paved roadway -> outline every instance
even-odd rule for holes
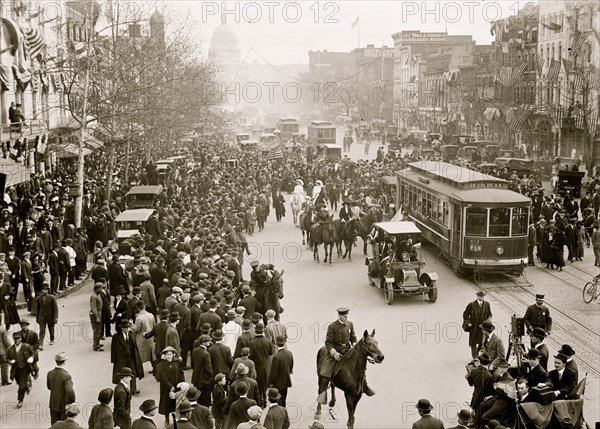
[[[294,227],[289,212],[280,224],[270,217],[265,230],[249,238],[253,254],[247,259],[258,258],[264,263],[271,262],[285,271],[285,279],[282,321],[288,325],[289,346],[296,360],[292,387],[288,396],[288,406],[293,428],[304,428],[313,421],[317,392],[315,357],[324,340],[327,324],[336,319],[336,307],[346,306],[351,309],[350,316],[359,335],[365,330],[374,329],[385,359],[381,365],[369,365],[367,373],[370,385],[377,393],[373,398],[363,397],[357,407],[356,428],[408,428],[418,416],[414,406],[419,398],[428,398],[434,406],[434,414],[443,419],[448,427],[455,425],[458,410],[467,406],[472,392],[464,378],[464,366],[470,357],[467,337],[460,328],[462,313],[467,302],[474,299],[474,288],[467,280],[458,277],[442,262],[427,253],[426,271],[436,271],[440,276],[439,300],[433,304],[418,297],[399,299],[391,306],[385,304],[381,290],[368,286],[361,243],[355,248],[353,262],[334,260],[333,266],[313,263],[311,253],[302,246],[300,230]],[[110,341],[105,341],[107,351],[103,353],[92,352],[91,335],[87,314],[89,296],[92,288],[91,282],[80,291],[59,302],[61,310],[59,339],[54,346],[46,346],[41,355],[41,375],[21,410],[15,410],[16,386],[3,387],[0,391],[1,398],[0,421],[3,428],[46,428],[50,426],[47,406],[49,393],[45,386],[45,375],[53,366],[52,356],[58,351],[66,351],[70,357],[66,369],[72,374],[78,401],[85,412],[77,420],[83,426],[101,388],[111,386]],[[514,310],[496,300],[504,302],[504,289],[496,289],[490,295],[497,332],[506,342],[510,317]],[[338,391],[338,406],[332,410],[333,417],[325,410],[321,421],[328,428],[344,428],[347,417],[343,395]],[[593,379],[586,393],[586,411],[589,421],[598,421],[598,379]],[[138,384],[142,393],[134,398],[133,410],[145,399],[158,397],[158,385],[150,374]],[[354,144],[351,157],[356,158],[362,155],[362,145]],[[592,317],[598,317],[598,305],[590,304],[588,311]],[[155,418],[158,427],[162,427],[162,417]],[[573,306],[581,297],[573,295]],[[532,269],[528,279],[535,282]],[[550,343],[551,352],[558,350]],[[247,278],[249,267],[244,265]],[[192,377],[189,370],[185,378]]]

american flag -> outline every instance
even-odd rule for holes
[[[573,64],[572,65],[572,60],[563,58],[563,65],[566,75],[569,75]]]
[[[580,72],[575,74],[573,83],[573,87],[576,92],[580,92],[583,88],[584,84],[584,78],[583,74]]]
[[[545,61],[543,57],[536,53],[535,56],[535,63],[537,72],[539,77],[541,76]]]
[[[585,113],[583,109],[579,109],[579,110],[575,115],[575,124],[577,128],[581,129],[585,129],[586,122],[585,117]]]
[[[579,31],[575,33],[573,44],[571,47],[572,51],[576,54],[579,54],[584,43],[587,38],[587,33],[581,32],[580,33]]]
[[[522,79],[522,76],[524,71],[528,64],[524,61],[522,61],[520,65],[514,68],[513,69],[513,83],[521,83]]]
[[[560,63],[552,58],[551,63],[548,71],[547,78],[547,79],[551,86],[555,85],[558,78],[559,73],[560,69]]]
[[[516,131],[519,131],[527,118],[529,116],[530,110],[527,106],[523,106],[525,107],[519,107],[516,112],[514,116],[513,121],[511,125],[511,128]]]
[[[24,37],[24,45],[28,54],[28,58],[33,59],[40,55],[43,49],[45,44],[39,31],[37,28],[24,28],[22,30]]]
[[[267,160],[270,161],[278,160],[283,158],[283,153],[280,147],[277,147],[270,150],[267,155]]]

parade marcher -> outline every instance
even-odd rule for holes
[[[89,429],[112,429],[114,424],[114,419],[112,411],[109,405],[113,398],[114,392],[113,388],[105,388],[100,391],[98,395],[98,400],[99,404],[93,405],[88,422]],[[135,423],[132,429],[140,429],[140,427],[136,428]]]
[[[13,383],[9,378],[9,366],[7,356],[7,352],[11,345],[8,336],[8,334],[2,322],[2,317],[3,315],[0,311],[0,369],[1,385],[3,386],[8,385]]]
[[[132,374],[128,375],[132,394],[138,394],[136,378],[142,379],[144,376],[143,366],[140,358],[140,354],[136,343],[130,330],[130,322],[127,320],[122,320],[120,325],[121,329],[121,333],[117,333],[113,335],[111,343],[111,362],[113,365],[113,384],[119,384],[119,374],[122,367],[127,367]]]
[[[210,406],[213,375],[213,370],[211,358],[208,348],[211,343],[211,338],[207,335],[201,335],[198,340],[200,345],[192,351],[191,363],[193,372],[191,382],[198,390],[200,392],[198,401],[201,405]]]
[[[55,338],[55,324],[58,323],[59,312],[56,297],[49,294],[50,285],[48,283],[44,283],[40,295],[35,297],[32,309],[32,314],[36,317],[36,321],[39,327],[39,345],[38,349],[42,351],[46,332],[46,327],[48,328],[50,339],[49,345],[53,345]]]
[[[552,328],[552,319],[548,308],[544,304],[544,299],[545,295],[541,294],[536,294],[536,304],[528,306],[524,318],[524,323],[527,330],[527,334],[529,335],[533,332],[533,328],[538,327],[544,330],[547,336],[550,336]]]
[[[328,326],[325,343],[327,350],[321,369],[321,384],[318,390],[322,392],[319,396],[318,402],[322,404],[327,403],[327,388],[335,366],[357,341],[353,323],[348,320],[349,309],[344,307],[337,308],[338,319]],[[367,385],[366,374],[362,382],[363,392],[368,396],[372,396],[376,393]]]
[[[225,425],[225,429],[237,429],[238,425],[248,421],[249,417],[247,411],[250,407],[258,405],[255,401],[246,397],[247,395],[249,386],[244,382],[240,382],[235,388],[235,392],[239,397],[231,406],[228,413]]]
[[[54,359],[56,367],[47,373],[47,387],[50,391],[50,399],[49,406],[52,425],[58,420],[62,420],[66,419],[65,408],[66,405],[74,403],[76,399],[71,376],[64,367],[65,363],[68,358],[64,351],[56,355]]]
[[[192,413],[193,409],[191,405],[188,401],[182,401],[177,407],[177,412],[180,417],[175,421],[167,426],[167,429],[198,429],[192,424],[191,424],[189,420]]]
[[[140,418],[133,421],[131,429],[156,429],[156,425],[153,420],[153,416],[156,414],[157,406],[154,400],[150,399],[143,401],[139,408],[143,414]]]
[[[530,336],[531,344],[531,348],[534,348],[538,350],[540,354],[540,364],[547,372],[548,368],[549,351],[545,343],[543,342],[546,337],[545,331],[542,328],[534,327]]]
[[[176,404],[175,400],[176,396],[175,387],[181,382],[185,381],[183,371],[183,367],[181,362],[177,357],[177,351],[172,347],[167,346],[161,353],[162,360],[156,365],[156,377],[160,384],[159,413],[165,417],[165,424],[168,424],[169,418],[169,414],[176,411]]]
[[[492,318],[492,314],[490,304],[484,298],[486,293],[480,289],[476,294],[477,299],[469,303],[463,313],[463,329],[469,333],[469,345],[471,349],[471,358],[477,358],[479,348],[483,340],[483,332],[480,326],[483,322]]]
[[[268,408],[264,423],[265,429],[288,429],[290,426],[289,416],[285,406],[281,406],[279,403],[281,396],[277,388],[269,388],[267,392]]]
[[[214,344],[208,349],[211,359],[213,374],[217,373],[229,374],[229,372],[233,363],[233,359],[230,348],[223,343],[223,332],[219,329],[213,332],[212,337]]]
[[[260,323],[256,325],[255,330],[256,337],[250,341],[249,345],[251,358],[255,364],[256,369],[259,399],[257,401],[260,406],[264,407],[266,403],[266,392],[268,385],[268,376],[269,360],[273,353],[273,349],[269,340],[264,337],[264,325]]]
[[[17,409],[22,407],[25,394],[28,393],[31,387],[30,376],[32,372],[32,365],[34,361],[34,350],[27,344],[22,342],[22,337],[20,332],[15,332],[13,335],[14,344],[8,348],[6,358],[11,365],[10,380],[16,380],[18,386],[17,401]]]
[[[64,410],[65,418],[59,420],[52,424],[51,429],[84,429],[79,424],[74,421],[75,417],[80,414],[80,408],[75,404],[68,404]]]
[[[130,367],[122,367],[116,374],[118,380],[114,389],[114,398],[113,413],[114,425],[122,429],[131,429],[131,400],[132,396],[130,384],[132,380],[135,376]]]
[[[294,362],[293,355],[290,351],[285,348],[286,340],[285,336],[280,335],[276,337],[277,350],[274,355],[271,363],[269,379],[269,386],[276,388],[280,396],[278,403],[283,407],[286,407],[286,401],[288,390],[288,388],[292,387],[291,376],[293,369]]]
[[[222,429],[224,425],[226,416],[224,410],[228,395],[228,391],[226,387],[227,379],[224,374],[220,373],[215,376],[214,385],[212,395],[212,405],[211,409],[212,415],[215,421],[215,429]]]
[[[418,421],[414,422],[411,429],[444,429],[443,422],[430,414],[433,409],[433,407],[428,399],[420,399],[416,405],[416,409],[421,417]]]
[[[213,423],[209,407],[198,403],[197,401],[200,396],[200,391],[192,385],[186,392],[186,397],[192,407],[192,412],[189,418],[189,422],[197,429],[213,429]]]

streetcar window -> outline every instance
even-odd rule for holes
[[[490,211],[490,220],[489,237],[508,237],[510,234],[510,208],[491,208]]]
[[[427,217],[431,217],[432,215],[432,195],[428,193],[427,192],[424,196],[425,202],[424,201],[425,207],[425,216]]]
[[[486,236],[487,230],[487,209],[483,208],[467,208],[466,213],[466,226],[465,235],[470,236]]]
[[[522,236],[527,235],[528,229],[528,221],[529,209],[524,207],[520,208],[514,208],[512,216],[512,236]]]

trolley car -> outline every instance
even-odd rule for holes
[[[527,264],[528,226],[531,202],[529,198],[508,189],[508,181],[455,165],[442,162],[425,161],[411,164],[397,173],[398,181],[397,201],[403,206],[403,210],[416,224],[422,232],[423,237],[438,248],[453,270],[460,272],[471,272],[477,277],[482,271],[492,271],[504,274],[520,275]]]

